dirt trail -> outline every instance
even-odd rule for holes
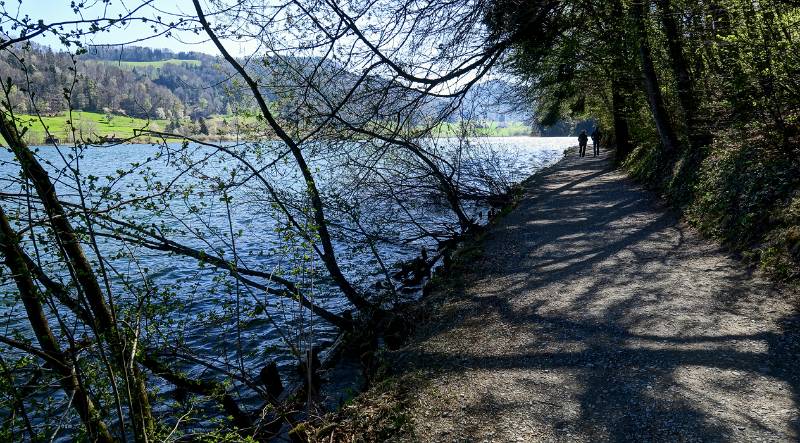
[[[485,244],[485,252],[463,292],[445,297],[413,345],[400,352],[399,361],[428,380],[411,401],[411,419],[417,441],[743,441],[798,441],[799,428],[800,361],[798,340],[800,318],[785,294],[766,281],[751,276],[745,266],[677,222],[675,216],[659,205],[657,198],[611,168],[606,157],[580,159],[572,156],[546,171],[531,184],[520,206],[491,229]]]

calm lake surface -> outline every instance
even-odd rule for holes
[[[294,303],[241,287],[215,268],[200,266],[195,260],[137,247],[120,246],[119,242],[102,240],[100,248],[108,256],[115,296],[132,300],[136,291],[149,292],[150,302],[163,308],[145,328],[153,341],[165,344],[179,344],[199,355],[210,356],[216,364],[260,368],[266,358],[276,359],[282,371],[287,374],[296,359],[287,351],[311,340],[318,343],[334,339],[335,330],[297,307]],[[236,232],[236,249],[241,265],[254,269],[287,275],[302,284],[317,303],[338,314],[350,307],[326,278],[324,267],[309,256],[313,255],[285,239],[280,231],[280,216],[259,202],[259,189],[244,186],[231,192],[230,206],[204,194],[213,180],[196,176],[183,176],[178,168],[166,161],[156,160],[149,163],[148,179],[178,183],[189,191],[169,202],[169,209],[161,213],[137,209],[126,215],[140,222],[167,225],[184,232],[176,239],[195,248],[213,251],[231,260],[230,231]],[[119,180],[107,178],[118,170],[156,156],[161,149],[152,145],[123,145],[87,149],[78,163],[69,157],[69,147],[58,151],[52,147],[41,147],[38,154],[59,184],[58,189],[62,199],[78,201],[76,191],[65,179],[65,161],[73,167],[79,166],[82,177],[96,176],[98,188],[108,186],[128,197],[136,195],[144,176],[135,174]],[[512,181],[518,182],[561,158],[565,149],[575,144],[574,138],[477,138],[475,142],[491,148],[496,155],[495,162]],[[377,261],[369,251],[355,251],[339,248],[338,258],[345,274],[361,288],[371,288],[383,277]],[[0,308],[2,327],[26,331],[23,308],[12,301],[15,288],[7,285],[0,288],[5,303]],[[425,241],[405,245],[377,244],[386,266],[415,257]],[[19,184],[10,179],[20,175],[11,153],[4,149],[0,153],[0,187],[7,193],[19,192]],[[227,174],[226,163],[218,161],[207,165],[209,177]],[[207,370],[199,365],[187,364],[186,370],[196,376],[207,376]],[[25,210],[22,201],[3,202],[6,211]],[[243,329],[239,332],[226,317],[239,312]],[[88,193],[88,202],[102,202],[99,191]],[[258,303],[268,306],[266,310],[255,309]],[[192,210],[201,201],[205,204],[198,210]],[[50,267],[50,271],[57,274],[64,271]],[[288,172],[284,180],[296,180]]]

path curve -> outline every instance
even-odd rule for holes
[[[648,192],[611,167],[606,157],[566,158],[528,184],[521,205],[489,231],[483,255],[463,291],[443,297],[414,343],[399,353],[399,363],[427,380],[411,399],[411,423],[416,441],[744,441],[798,441],[799,428],[800,365],[798,339],[800,319],[788,296],[768,282],[751,276],[745,266],[683,225]]]

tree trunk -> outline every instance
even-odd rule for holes
[[[710,136],[698,119],[698,105],[699,99],[695,95],[694,81],[686,58],[683,49],[683,32],[676,18],[676,12],[670,0],[656,0],[661,12],[661,19],[667,39],[670,66],[677,83],[677,94],[683,110],[685,123],[691,149],[697,149],[710,144]]]
[[[642,73],[642,80],[655,125],[661,141],[664,153],[668,155],[673,155],[679,151],[679,142],[674,128],[669,117],[656,73],[648,40],[645,19],[645,2],[634,2],[632,6],[633,17],[637,33],[638,47]]]
[[[611,70],[611,81],[612,99],[611,108],[614,127],[614,139],[616,147],[615,156],[615,162],[620,165],[634,149],[630,139],[630,130],[628,121],[629,99],[629,91],[632,85],[631,76],[626,64],[627,38],[624,10],[621,0],[614,0],[611,4],[611,13],[608,18],[611,32],[617,37],[609,42],[613,54]]]
[[[627,114],[627,101],[622,83],[616,76],[612,81],[612,111],[614,126],[614,135],[616,146],[615,162],[619,163],[623,162],[632,151]]]
[[[14,123],[5,113],[0,113],[0,133],[20,163],[23,173],[33,184],[47,215],[51,228],[78,284],[83,291],[95,319],[95,329],[99,335],[98,339],[104,339],[109,345],[114,358],[116,368],[123,374],[131,392],[131,415],[134,422],[136,441],[147,441],[154,431],[154,425],[146,389],[142,375],[136,365],[130,365],[125,350],[133,347],[126,346],[115,322],[95,273],[57,195],[55,188],[47,173],[22,139]]]
[[[5,257],[5,263],[13,275],[30,324],[41,349],[49,358],[45,360],[47,366],[51,368],[60,376],[59,381],[68,398],[72,398],[72,402],[89,434],[93,440],[101,442],[111,442],[115,441],[104,422],[100,418],[100,414],[91,398],[78,381],[74,368],[68,358],[62,351],[50,327],[41,304],[42,297],[31,276],[31,272],[26,265],[25,256],[19,246],[18,240],[2,208],[0,206],[0,249]]]

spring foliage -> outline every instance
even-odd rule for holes
[[[740,0],[702,1],[662,0],[639,2],[616,0],[602,3],[583,1],[541,2],[495,1],[487,23],[500,34],[518,32],[526,26],[525,18],[550,9],[545,35],[520,38],[507,62],[510,69],[520,75],[530,100],[537,104],[544,124],[568,116],[596,118],[605,129],[608,144],[616,146],[616,159],[636,177],[662,193],[693,225],[761,264],[763,269],[779,278],[790,279],[800,276],[800,165],[798,147],[800,104],[800,56],[798,48],[800,12],[797,2]]]

